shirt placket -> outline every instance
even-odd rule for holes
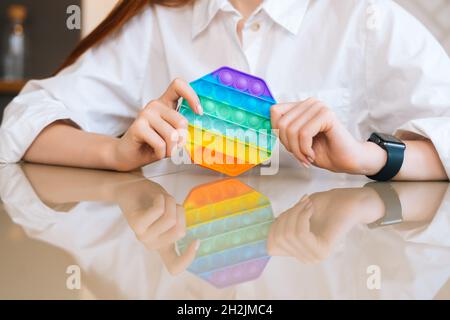
[[[243,43],[242,49],[247,61],[251,73],[255,74],[256,73],[262,51],[264,47],[264,34],[266,34],[269,27],[269,22],[260,15],[255,16],[250,18],[244,27],[242,35]]]
[[[228,18],[226,22],[226,28],[231,32],[237,47],[239,49],[232,58],[234,66],[243,71],[251,73],[256,73],[260,59],[262,51],[264,48],[264,36],[272,25],[272,22],[260,11],[248,19],[242,31],[242,45],[237,34],[237,25],[241,18],[239,14],[233,9],[224,10],[224,11],[233,12]]]
[[[237,33],[237,25],[241,18],[239,14],[233,9],[223,10],[228,11],[228,15],[224,21],[225,28],[230,35],[234,42],[235,49],[237,50],[233,50],[233,54],[230,58],[231,62],[230,66],[238,69],[245,72],[249,72],[250,68],[244,51],[239,40],[239,37]]]

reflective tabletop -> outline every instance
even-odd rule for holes
[[[420,182],[371,183],[367,178],[329,173],[317,169],[283,168],[274,176],[262,176],[255,170],[237,178],[229,178],[198,167],[186,167],[160,174],[152,168],[144,168],[141,172],[124,173],[28,164],[4,165],[0,170],[0,299],[314,299],[450,299],[450,193],[447,182]]]

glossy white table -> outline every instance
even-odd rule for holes
[[[365,186],[369,181],[365,178],[331,174],[317,169],[281,168],[276,176],[260,176],[257,169],[231,182],[262,201],[264,209],[271,208],[273,216],[263,249],[267,257],[251,271],[245,256],[238,249],[250,245],[236,238],[225,250],[235,249],[244,268],[235,268],[213,281],[214,273],[231,267],[226,261],[203,277],[191,269],[196,260],[180,253],[179,242],[190,229],[186,230],[186,211],[181,206],[191,192],[206,203],[222,196],[220,186],[225,177],[197,167],[187,167],[172,170],[163,174],[153,167],[145,168],[142,173],[121,173],[24,164],[3,166],[0,170],[0,298],[125,299],[405,299],[413,298],[436,299],[450,298],[450,194],[447,183],[396,183],[391,186],[400,197],[402,208],[402,222],[393,225],[373,227],[385,214],[385,204],[378,194]],[[238,232],[255,211],[255,207],[246,209],[247,201],[238,202],[236,208],[230,208],[229,214],[234,214],[236,226],[228,226],[226,231],[244,237],[250,233]],[[204,236],[206,240],[220,233],[216,230]],[[202,222],[206,226],[221,219]],[[246,278],[245,272],[253,272],[252,276]],[[305,194],[308,200],[298,203]],[[203,239],[199,251],[205,250]],[[217,210],[210,206],[203,210]]]

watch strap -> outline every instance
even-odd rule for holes
[[[364,187],[370,188],[376,192],[379,196],[383,202],[385,207],[385,213],[383,217],[377,221],[368,225],[372,228],[387,226],[402,223],[403,221],[402,207],[401,202],[397,193],[390,183],[384,182],[372,182],[365,185]]]

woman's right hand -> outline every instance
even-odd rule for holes
[[[190,106],[195,106],[193,111],[198,114],[202,115],[203,111],[198,96],[189,84],[183,80],[179,79],[175,79],[170,85],[165,93],[158,99],[152,101],[145,106],[128,130],[120,139],[114,141],[112,153],[112,167],[118,171],[130,171],[170,156],[175,148],[183,146],[186,142],[184,137],[187,129],[188,123],[186,119],[176,111],[177,103],[180,98],[186,99]]]

